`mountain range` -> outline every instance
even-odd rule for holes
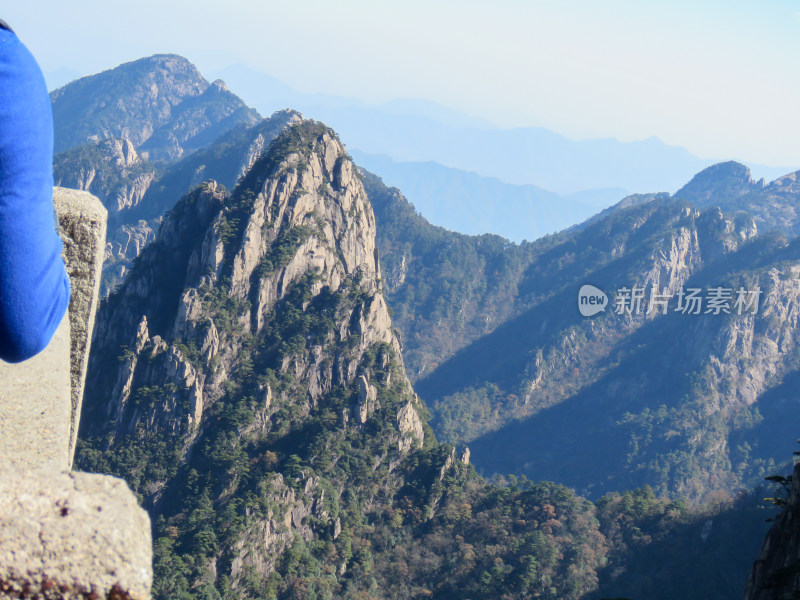
[[[93,339],[77,462],[81,468],[125,477],[153,518],[157,598],[664,598],[728,598],[740,595],[765,530],[756,481],[790,463],[797,370],[798,245],[795,236],[796,174],[756,183],[745,166],[726,162],[700,172],[677,192],[633,195],[573,227],[520,245],[496,235],[465,235],[430,224],[398,190],[355,163],[335,131],[290,109],[263,120],[220,82],[210,84],[182,57],[158,54],[52,92],[57,135],[56,180],[96,193],[111,212],[106,288]],[[762,289],[754,312],[709,314],[605,312],[586,318],[578,311],[578,290],[586,283],[614,296],[624,287],[665,288],[673,310],[682,287]],[[82,109],[100,93],[94,112]]]
[[[631,192],[652,191],[674,192],[698,171],[718,161],[694,156],[685,149],[668,145],[655,137],[633,142],[623,142],[613,139],[574,140],[542,127],[500,128],[489,121],[460,113],[433,102],[414,99],[399,99],[371,105],[357,99],[299,92],[272,77],[243,65],[232,65],[215,73],[241,93],[243,98],[265,114],[291,107],[322,120],[334,128],[347,140],[351,150],[376,155],[385,155],[398,162],[431,162],[518,185],[533,185],[561,195],[597,191],[618,187]],[[790,171],[788,167],[779,168],[751,165],[757,175],[771,180]]]
[[[612,188],[562,196],[531,185],[507,184],[498,179],[443,166],[435,162],[396,162],[385,156],[379,156],[353,151],[352,155],[360,166],[380,176],[387,185],[401,189],[404,195],[429,222],[453,231],[474,235],[492,233],[518,243],[527,240],[533,240],[568,228],[585,220],[600,210],[617,202],[626,195],[622,188]]]

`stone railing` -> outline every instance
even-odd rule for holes
[[[100,273],[104,256],[107,212],[98,199],[87,193],[55,187],[54,199],[72,292],[69,311],[45,351],[19,365],[0,362],[0,599],[35,598],[149,599],[152,578],[150,521],[123,480],[112,477],[71,471],[78,429],[85,374],[98,296]]]

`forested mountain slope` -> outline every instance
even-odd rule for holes
[[[436,434],[452,443],[470,443],[478,451],[476,465],[486,472],[509,472],[566,482],[591,495],[650,483],[661,492],[701,498],[713,492],[751,485],[781,461],[794,438],[769,435],[786,429],[778,406],[794,412],[790,390],[796,359],[797,244],[771,232],[759,237],[753,217],[741,212],[727,215],[714,208],[701,209],[666,195],[643,195],[627,199],[582,226],[523,245],[509,245],[500,238],[462,236],[428,225],[398,193],[370,178],[368,188],[375,204],[388,296],[419,393],[430,405]],[[578,288],[590,282],[610,294],[622,288],[668,289],[668,314],[617,315],[611,308],[589,320],[577,311]],[[681,287],[762,289],[759,311],[753,316],[675,313]]]

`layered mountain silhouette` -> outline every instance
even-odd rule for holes
[[[348,142],[352,149],[375,155],[386,155],[399,162],[435,162],[441,165],[500,179],[509,184],[532,185],[563,195],[588,190],[622,188],[629,191],[675,191],[693,175],[714,162],[693,156],[686,149],[670,146],[655,137],[635,142],[621,142],[615,139],[573,140],[542,127],[503,129],[483,120],[461,114],[430,102],[407,100],[371,105],[352,99],[326,95],[298,93],[275,79],[238,64],[218,73],[261,111],[267,113],[289,106],[315,116],[336,129]]]
[[[622,188],[593,190],[580,194],[561,196],[532,185],[515,185],[505,183],[496,178],[484,177],[474,173],[446,167],[434,162],[396,162],[384,156],[375,156],[356,151],[352,153],[358,164],[372,173],[378,174],[386,184],[403,190],[403,194],[428,221],[450,230],[473,235],[493,233],[518,243],[527,240],[533,240],[568,228],[583,221],[602,209],[616,203],[627,194]]]

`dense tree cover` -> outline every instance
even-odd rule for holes
[[[592,505],[558,484],[525,482],[506,486],[488,486],[480,479],[473,479],[466,485],[458,487],[451,484],[445,499],[430,520],[413,529],[402,531],[388,544],[382,544],[380,535],[377,542],[387,555],[381,573],[388,586],[395,587],[405,580],[413,582],[420,589],[414,597],[473,599],[486,598],[580,598],[597,587],[597,569],[605,563],[609,547],[598,529]]]
[[[178,439],[140,427],[132,437],[114,441],[93,439],[82,442],[79,459],[82,469],[113,473],[126,478],[154,516],[156,598],[486,598],[577,598],[596,587],[597,573],[607,550],[594,517],[594,507],[560,485],[524,483],[506,486],[488,486],[446,446],[436,445],[429,434],[427,447],[411,455],[392,472],[383,456],[391,456],[392,406],[402,401],[400,363],[391,358],[391,347],[379,346],[367,354],[362,368],[371,370],[379,387],[380,408],[362,429],[341,427],[341,411],[351,404],[352,391],[338,387],[321,406],[304,408],[303,389],[271,367],[329,335],[336,313],[361,300],[357,287],[345,287],[340,293],[311,296],[312,277],[298,284],[278,307],[263,337],[246,344],[225,396],[214,404],[191,456],[180,460]],[[303,513],[294,533],[276,534],[266,558],[240,569],[242,543],[264,544],[263,522],[278,528],[288,510]],[[220,295],[208,291],[206,312],[224,326],[220,313],[230,308]],[[273,425],[264,431],[263,389],[270,385],[278,406],[269,418]],[[139,387],[134,403],[152,402],[162,390]],[[297,501],[286,503],[286,492]],[[280,492],[283,481],[291,491]]]
[[[741,597],[750,571],[768,526],[765,520],[775,512],[765,508],[762,489],[728,498],[721,497],[689,511],[683,502],[656,498],[651,488],[646,487],[623,493],[610,494],[597,501],[597,514],[602,532],[614,550],[606,568],[599,572],[599,589],[586,597],[590,600],[605,598],[645,598],[655,600],[671,600],[675,598],[702,598],[712,600],[724,600]]]
[[[517,304],[519,279],[534,255],[534,246],[528,244],[516,245],[497,235],[469,236],[452,232],[429,224],[396,189],[385,187],[380,179],[368,172],[362,171],[364,184],[375,213],[377,228],[376,244],[380,251],[386,294],[394,313],[393,319],[402,333],[405,341],[404,356],[412,381],[433,372],[439,364],[468,343],[491,331],[499,324],[521,309]]]
[[[756,512],[751,497],[690,512],[683,503],[656,498],[651,488],[606,496],[594,506],[561,485],[508,478],[490,485],[483,481],[446,446],[432,444],[408,457],[397,471],[389,472],[375,453],[391,452],[381,441],[391,429],[389,412],[379,413],[365,425],[365,432],[341,429],[340,410],[349,403],[350,391],[338,389],[327,405],[303,410],[303,391],[268,367],[328,332],[334,312],[359,298],[355,287],[338,295],[309,298],[310,279],[299,285],[278,307],[264,338],[243,356],[226,396],[214,405],[194,455],[181,464],[178,440],[142,430],[106,449],[92,439],[82,444],[80,468],[123,475],[146,502],[154,518],[156,598],[453,598],[528,598],[675,597],[669,590],[681,589],[681,598],[725,598],[740,589],[763,534],[763,513]],[[285,520],[287,507],[275,493],[284,480],[301,503],[322,502],[324,510],[303,515],[306,535],[273,536],[276,551],[270,560],[256,561],[231,575],[238,560],[268,539],[261,523]],[[265,384],[286,392],[268,433],[258,429],[264,418],[261,396]],[[221,312],[237,309],[210,292],[206,310],[222,324]],[[380,357],[391,350],[381,346],[365,358],[372,368],[385,363]],[[381,404],[389,407],[399,388],[380,386]],[[136,402],[151,402],[160,390],[141,388]],[[167,481],[167,486],[153,495],[153,484]],[[724,548],[727,561],[718,559]]]

